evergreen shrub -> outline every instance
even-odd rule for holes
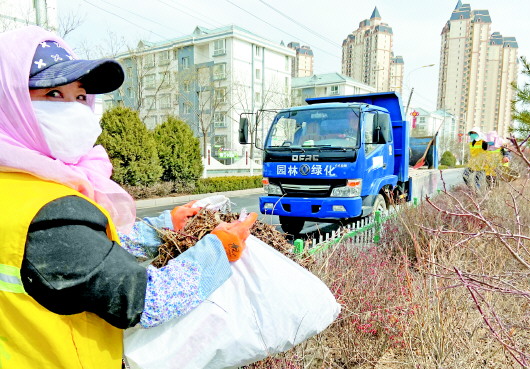
[[[194,182],[200,177],[203,171],[203,167],[200,149],[200,143],[198,138],[194,136],[193,132],[187,123],[173,116],[169,116],[165,122],[155,128],[154,133],[158,154],[163,171],[161,179],[165,181]]]
[[[98,139],[97,143],[105,147],[113,166],[113,172],[112,179],[122,185],[149,185],[155,183],[160,179],[163,170],[160,164],[155,140],[152,134],[146,127],[139,117],[138,112],[122,106],[118,106],[105,111],[101,120],[102,133]]]
[[[441,165],[444,165],[450,167],[454,167],[456,164],[456,159],[455,155],[451,152],[449,151],[445,151],[442,155],[440,162]]]

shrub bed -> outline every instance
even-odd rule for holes
[[[148,186],[144,185],[130,186],[132,185],[123,185],[124,188],[135,200],[162,197],[166,197],[190,194],[203,194],[215,192],[222,192],[247,189],[262,187],[262,175],[257,176],[235,176],[223,177],[201,178],[196,181],[169,181],[165,182],[161,181]]]

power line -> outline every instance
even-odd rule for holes
[[[145,28],[117,14],[103,8],[92,3],[87,0],[82,0],[86,3],[100,10],[117,17],[133,25],[153,34],[164,39],[166,36],[161,35],[151,30]]]
[[[294,39],[298,39],[298,37],[291,34],[285,31],[266,21],[262,19],[250,12],[229,0],[224,0],[226,1],[232,5],[236,7],[250,15],[259,20],[276,29],[294,38]],[[341,58],[335,54],[330,53],[324,50],[317,47],[314,49],[318,49],[325,53],[338,59],[342,59]],[[302,40],[303,43],[310,44],[305,41]]]
[[[304,29],[318,37],[319,37],[325,41],[329,42],[331,44],[336,47],[341,48],[336,42],[316,32],[310,28],[287,15],[278,9],[269,4],[263,0],[259,0],[259,1],[273,10]]]
[[[219,25],[214,23],[208,22],[210,21],[205,20],[205,18],[199,17],[176,7],[174,4],[165,2],[166,1],[160,0],[156,0],[159,2],[165,5],[181,12],[196,19],[206,23],[208,25],[214,27],[219,27]],[[184,5],[180,4],[178,5],[182,6]],[[189,8],[186,9],[190,10]]]

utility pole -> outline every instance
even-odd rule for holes
[[[408,115],[408,111],[411,100],[412,95],[414,90],[414,87],[412,87],[410,92],[406,108],[405,113],[405,121]]]

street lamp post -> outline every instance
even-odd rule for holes
[[[431,64],[422,66],[419,67],[414,69],[408,73],[405,79],[405,84],[408,89],[410,86],[410,83],[407,82],[411,79],[410,78],[411,74],[420,69],[425,68],[432,67],[436,65],[434,64]],[[406,108],[405,112],[405,116],[408,116],[408,111],[414,89],[413,87],[411,88],[410,88],[410,92]]]

